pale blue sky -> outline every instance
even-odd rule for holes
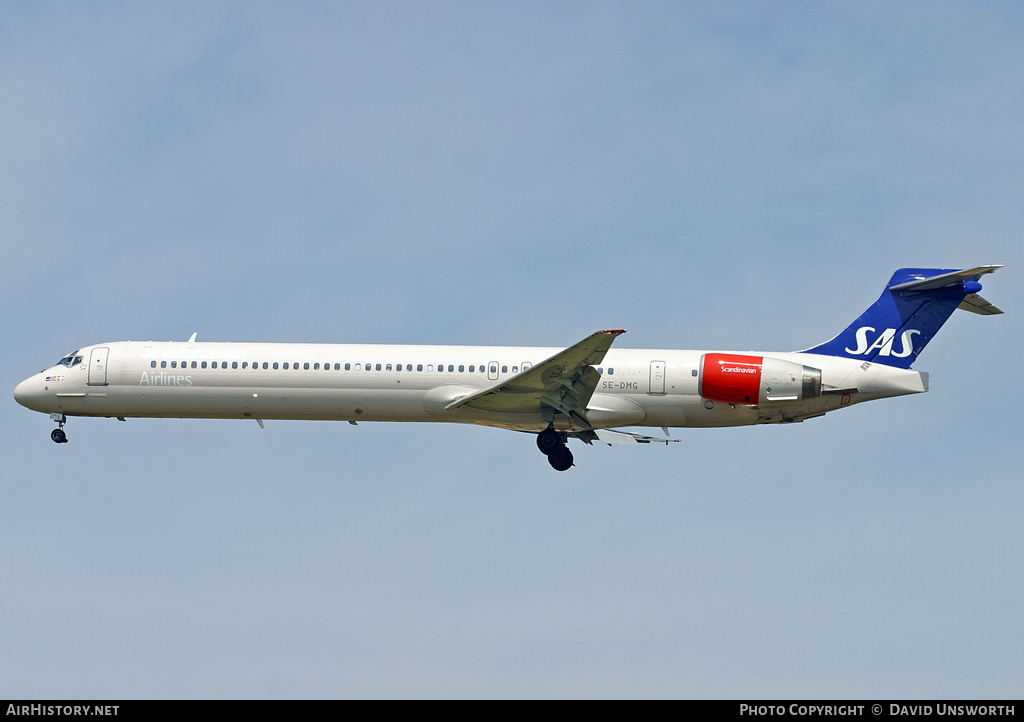
[[[933,373],[929,395],[877,402],[790,427],[679,431],[674,447],[575,447],[577,468],[558,475],[522,434],[458,426],[206,421],[75,419],[68,424],[69,445],[53,445],[47,418],[9,402],[0,406],[0,697],[1018,697],[1024,670],[1019,409],[1012,393],[1021,345],[1020,230],[1024,224],[1024,11],[1019,3],[654,2],[0,3],[0,327],[11,351],[0,367],[5,389],[82,345],[124,339],[267,341],[568,345],[599,328],[627,327],[621,347],[794,350],[829,339],[872,302],[897,266],[1009,265],[986,281],[985,296],[1008,312],[992,319],[957,313],[915,366]]]

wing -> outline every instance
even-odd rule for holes
[[[596,439],[609,445],[624,444],[643,444],[656,442],[664,444],[681,441],[678,439],[655,437],[628,431],[601,429],[597,429],[592,432],[581,432],[587,434],[594,434]],[[593,441],[587,437],[579,436],[589,443]]]
[[[500,412],[542,412],[546,406],[565,415],[584,428],[590,428],[585,411],[601,377],[593,366],[602,362],[613,341],[626,330],[600,331],[501,383],[479,392],[454,401],[446,406],[446,411],[465,407]]]

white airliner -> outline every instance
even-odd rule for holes
[[[979,278],[1002,266],[984,266],[961,270],[909,268],[897,270],[877,301],[833,340],[800,352],[742,353],[694,350],[611,350],[622,330],[602,330],[567,348],[239,343],[188,342],[113,342],[84,347],[19,384],[13,393],[20,404],[49,415],[59,425],[50,435],[57,444],[67,442],[64,426],[68,416],[204,418],[283,419],[470,423],[531,432],[553,468],[562,472],[574,465],[567,438],[610,443],[670,442],[668,427],[716,427],[803,421],[863,401],[928,391],[928,374],[909,370],[923,348],[957,307],[987,316],[1002,312],[979,296]],[[625,431],[621,427],[660,427],[666,438]]]

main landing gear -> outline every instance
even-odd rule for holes
[[[547,456],[549,464],[557,471],[565,471],[573,466],[573,456],[570,450],[566,447],[564,436],[556,431],[553,426],[549,427],[537,435],[537,448]]]
[[[51,432],[51,438],[54,442],[59,444],[68,442],[67,436],[63,429],[67,419],[65,415],[61,413],[57,414],[51,414],[51,419],[59,424],[59,427]]]

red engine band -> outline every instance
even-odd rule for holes
[[[703,356],[701,366],[698,392],[704,398],[724,403],[747,404],[758,404],[762,372],[763,357],[726,354],[710,353]]]

